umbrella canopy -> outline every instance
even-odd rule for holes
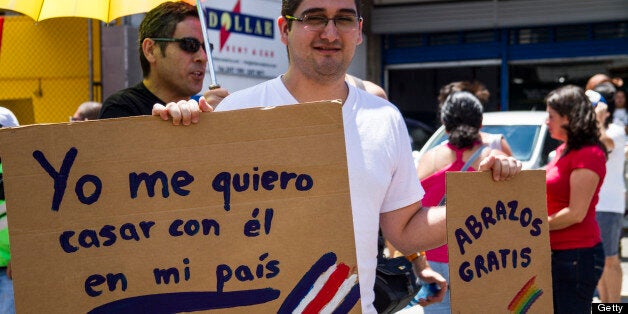
[[[59,17],[80,17],[96,19],[108,23],[120,17],[133,14],[146,12],[168,0],[0,0],[0,9],[5,9],[18,12],[31,17],[36,21]],[[181,0],[194,5],[196,4],[195,0]]]
[[[108,23],[120,17],[133,14],[146,12],[165,2],[178,0],[0,0],[0,9],[4,9],[18,12],[31,17],[36,21],[41,21],[46,19],[62,17],[80,17],[100,20]],[[211,82],[210,89],[220,87],[216,81],[209,43],[206,32],[202,31],[205,48],[208,58],[208,69],[210,73]],[[197,6],[198,13],[202,28],[206,30],[205,19],[201,4],[205,0],[179,0]]]

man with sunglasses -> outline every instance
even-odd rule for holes
[[[143,73],[143,81],[134,86],[117,92],[106,99],[100,112],[99,118],[110,118],[141,115],[150,115],[153,105],[157,103],[164,104],[188,99],[201,91],[208,59],[203,43],[203,36],[196,8],[182,1],[163,3],[147,13],[139,28],[139,49],[140,61]]]
[[[277,20],[282,41],[288,48],[289,66],[287,72],[274,79],[232,94],[222,100],[215,110],[224,111],[263,106],[274,106],[324,100],[340,99],[343,103],[343,116],[353,217],[362,309],[363,313],[376,313],[373,303],[378,237],[378,232],[380,225],[384,235],[398,250],[408,255],[444,244],[446,240],[444,207],[422,208],[420,201],[424,193],[418,180],[411,153],[409,136],[401,114],[393,104],[345,82],[346,71],[353,57],[356,48],[362,41],[362,22],[359,0],[283,0],[281,16]],[[158,115],[165,120],[172,119],[173,124],[188,124],[197,122],[201,111],[214,111],[205,98],[201,98],[198,104],[194,100],[153,106],[153,115]],[[482,163],[480,170],[492,169],[494,180],[507,180],[521,170],[521,163],[510,157],[487,157]],[[447,288],[443,282],[443,291]]]

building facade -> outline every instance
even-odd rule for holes
[[[628,78],[628,0],[499,0],[461,1],[373,0],[370,25],[370,38],[379,45],[368,47],[371,54],[380,58],[370,60],[393,102],[398,105],[404,114],[431,124],[436,124],[436,96],[440,87],[452,81],[465,80],[476,80],[485,84],[492,93],[486,111],[507,110],[544,110],[543,98],[552,89],[565,84],[585,85],[587,78],[596,73],[605,73],[615,77]]]

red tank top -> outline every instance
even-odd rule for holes
[[[448,143],[447,142],[447,147],[456,153],[456,160],[452,163],[429,176],[421,180],[421,184],[425,192],[422,202],[422,206],[438,206],[446,192],[446,172],[453,171],[460,171],[465,163],[462,158],[463,153],[470,148],[458,148]],[[426,254],[428,261],[432,261],[446,263],[448,262],[448,257],[447,244],[434,249],[426,251]],[[466,171],[475,171],[475,168],[469,167]],[[481,142],[475,142],[474,146],[480,143]]]

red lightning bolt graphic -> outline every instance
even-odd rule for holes
[[[221,52],[223,48],[230,35],[230,32],[226,30],[224,22],[221,27],[220,34],[220,50]],[[240,13],[240,0],[238,0],[234,7],[232,11],[234,13]]]

